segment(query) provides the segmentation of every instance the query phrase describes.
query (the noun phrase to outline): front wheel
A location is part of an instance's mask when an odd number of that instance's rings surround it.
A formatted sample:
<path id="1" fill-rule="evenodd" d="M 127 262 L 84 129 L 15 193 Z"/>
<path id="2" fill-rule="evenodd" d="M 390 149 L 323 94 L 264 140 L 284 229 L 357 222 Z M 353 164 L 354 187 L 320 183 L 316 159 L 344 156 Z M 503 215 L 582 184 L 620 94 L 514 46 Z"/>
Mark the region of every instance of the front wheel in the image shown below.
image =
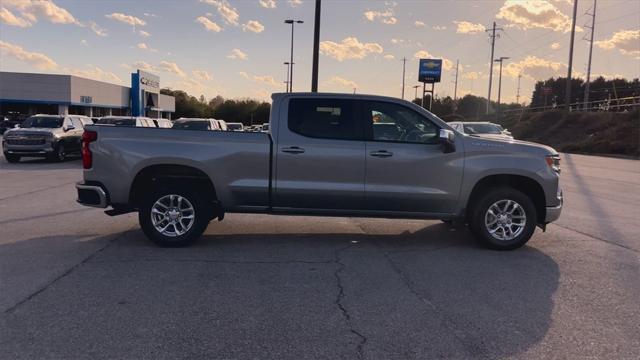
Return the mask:
<path id="1" fill-rule="evenodd" d="M 490 248 L 500 250 L 511 250 L 523 246 L 531 237 L 534 233 L 537 221 L 537 215 L 534 203 L 528 196 L 517 190 L 507 187 L 490 189 L 472 205 L 469 222 L 470 229 L 479 241 L 484 245 Z"/>
<path id="2" fill-rule="evenodd" d="M 48 156 L 50 161 L 61 162 L 65 160 L 66 158 L 66 150 L 64 144 L 64 143 L 60 142 L 55 148 L 55 152 Z"/>
<path id="3" fill-rule="evenodd" d="M 158 245 L 164 247 L 182 247 L 190 245 L 202 235 L 210 220 L 210 213 L 202 199 L 190 191 L 176 187 L 171 187 L 166 189 L 157 190 L 146 196 L 139 211 L 139 222 L 143 231 L 148 238 Z"/>

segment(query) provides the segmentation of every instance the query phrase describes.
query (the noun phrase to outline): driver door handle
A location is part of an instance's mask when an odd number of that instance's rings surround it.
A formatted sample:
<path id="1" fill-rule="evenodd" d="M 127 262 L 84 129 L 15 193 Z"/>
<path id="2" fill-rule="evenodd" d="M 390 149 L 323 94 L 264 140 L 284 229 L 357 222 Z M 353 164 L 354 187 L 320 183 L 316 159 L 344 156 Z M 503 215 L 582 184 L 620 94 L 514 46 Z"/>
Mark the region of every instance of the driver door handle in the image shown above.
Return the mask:
<path id="1" fill-rule="evenodd" d="M 370 156 L 384 158 L 393 156 L 393 153 L 385 150 L 381 150 L 377 151 L 374 151 L 370 153 Z"/>
<path id="2" fill-rule="evenodd" d="M 291 146 L 293 147 L 289 147 L 281 149 L 282 152 L 292 154 L 300 154 L 305 152 L 306 151 L 302 148 L 295 146 Z"/>

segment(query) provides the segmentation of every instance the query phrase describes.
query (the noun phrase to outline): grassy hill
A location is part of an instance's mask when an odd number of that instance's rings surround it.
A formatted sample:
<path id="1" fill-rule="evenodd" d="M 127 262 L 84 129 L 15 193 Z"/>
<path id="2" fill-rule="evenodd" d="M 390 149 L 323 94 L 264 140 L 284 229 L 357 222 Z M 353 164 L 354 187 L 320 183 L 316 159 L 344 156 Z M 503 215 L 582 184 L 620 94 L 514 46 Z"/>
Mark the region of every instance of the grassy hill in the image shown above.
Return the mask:
<path id="1" fill-rule="evenodd" d="M 633 112 L 622 113 L 606 112 L 579 112 L 567 113 L 563 111 L 552 111 L 524 114 L 521 118 L 520 114 L 505 117 L 497 122 L 510 130 L 517 139 L 536 142 L 552 146 L 558 151 L 576 153 L 610 155 L 622 155 L 640 158 L 640 109 Z"/>

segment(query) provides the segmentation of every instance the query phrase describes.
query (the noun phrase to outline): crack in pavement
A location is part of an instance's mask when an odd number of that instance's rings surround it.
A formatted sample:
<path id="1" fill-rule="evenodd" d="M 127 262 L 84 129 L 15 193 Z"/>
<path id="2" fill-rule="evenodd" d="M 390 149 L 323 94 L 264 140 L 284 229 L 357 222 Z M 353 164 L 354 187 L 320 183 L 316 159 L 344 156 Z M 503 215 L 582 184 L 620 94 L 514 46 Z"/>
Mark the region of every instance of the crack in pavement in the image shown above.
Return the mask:
<path id="1" fill-rule="evenodd" d="M 64 278 L 102 252 L 116 241 L 123 237 L 130 231 L 134 228 L 133 225 L 130 229 L 126 230 L 120 234 L 107 241 L 104 245 L 95 251 L 90 254 L 78 263 L 74 265 L 58 276 L 54 278 L 39 289 L 29 295 L 15 304 L 5 310 L 3 314 L 9 314 L 16 310 L 16 309 L 29 301 L 45 291 L 54 284 Z"/>
<path id="2" fill-rule="evenodd" d="M 348 246 L 335 250 L 333 263 L 337 264 L 338 267 L 334 273 L 338 290 L 337 296 L 335 302 L 347 324 L 351 333 L 357 336 L 360 340 L 356 348 L 358 359 L 364 359 L 364 346 L 367 341 L 367 337 L 362 334 L 355 329 L 354 328 L 351 319 L 351 315 L 342 302 L 343 298 L 345 297 L 344 288 L 340 274 L 347 266 L 342 261 L 340 257 L 340 253 L 345 250 L 351 248 L 353 244 L 348 245 Z"/>
<path id="3" fill-rule="evenodd" d="M 389 252 L 381 251 L 392 269 L 399 277 L 408 290 L 430 310 L 434 312 L 440 323 L 444 325 L 462 345 L 464 349 L 470 356 L 470 358 L 485 358 L 489 356 L 487 350 L 482 343 L 474 339 L 463 330 L 458 328 L 454 322 L 448 317 L 446 315 L 442 309 L 438 309 L 433 302 L 419 293 L 414 287 L 410 279 L 400 267 L 392 260 Z M 440 250 L 444 248 L 437 248 L 433 250 Z"/>

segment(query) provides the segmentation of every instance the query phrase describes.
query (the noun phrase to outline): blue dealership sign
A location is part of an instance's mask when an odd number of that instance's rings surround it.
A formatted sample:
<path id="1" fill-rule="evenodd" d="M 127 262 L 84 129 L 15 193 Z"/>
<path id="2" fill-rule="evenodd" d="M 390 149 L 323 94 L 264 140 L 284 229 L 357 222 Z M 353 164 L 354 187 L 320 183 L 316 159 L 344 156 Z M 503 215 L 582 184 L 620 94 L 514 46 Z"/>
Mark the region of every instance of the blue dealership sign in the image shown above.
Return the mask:
<path id="1" fill-rule="evenodd" d="M 440 82 L 441 78 L 442 66 L 442 59 L 419 59 L 419 82 L 431 83 L 435 83 Z"/>

